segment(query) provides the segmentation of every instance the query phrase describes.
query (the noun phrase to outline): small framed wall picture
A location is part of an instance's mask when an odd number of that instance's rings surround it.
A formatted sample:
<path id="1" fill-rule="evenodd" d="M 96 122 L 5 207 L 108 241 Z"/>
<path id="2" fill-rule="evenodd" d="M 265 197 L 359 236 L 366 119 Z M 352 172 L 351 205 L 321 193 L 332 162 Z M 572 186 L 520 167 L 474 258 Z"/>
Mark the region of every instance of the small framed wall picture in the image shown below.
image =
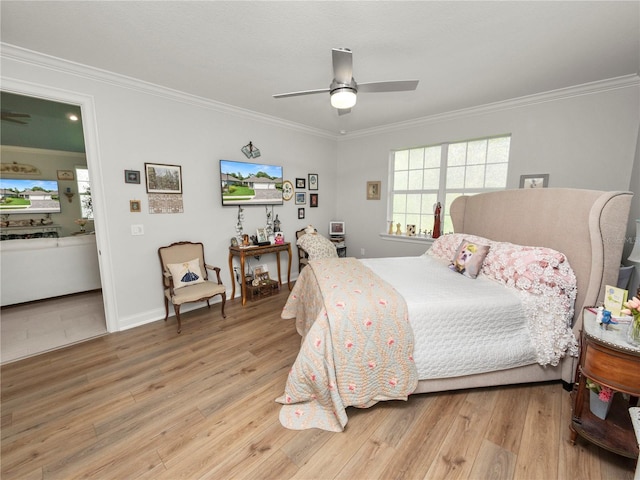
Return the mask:
<path id="1" fill-rule="evenodd" d="M 381 185 L 381 181 L 367 181 L 366 198 L 368 200 L 380 200 L 381 196 L 380 195 Z"/>
<path id="2" fill-rule="evenodd" d="M 296 192 L 295 195 L 295 204 L 298 205 L 302 205 L 306 204 L 306 192 Z"/>
<path id="3" fill-rule="evenodd" d="M 520 183 L 519 187 L 527 189 L 536 188 L 547 188 L 549 180 L 549 174 L 530 174 L 526 175 L 520 175 Z"/>
<path id="4" fill-rule="evenodd" d="M 130 212 L 136 213 L 140 213 L 141 211 L 141 201 L 139 200 L 130 200 Z"/>
<path id="5" fill-rule="evenodd" d="M 57 179 L 60 180 L 64 180 L 73 181 L 75 178 L 74 171 L 72 170 L 57 170 Z"/>
<path id="6" fill-rule="evenodd" d="M 140 171 L 132 170 L 126 170 L 124 171 L 125 183 L 134 184 L 140 184 Z"/>
<path id="7" fill-rule="evenodd" d="M 305 208 L 298 208 L 298 219 L 304 219 L 305 217 Z"/>
<path id="8" fill-rule="evenodd" d="M 296 188 L 299 189 L 305 189 L 306 187 L 306 179 L 304 178 L 296 178 Z"/>
<path id="9" fill-rule="evenodd" d="M 311 190 L 318 190 L 318 185 L 319 181 L 318 174 L 308 174 L 308 189 Z"/>
<path id="10" fill-rule="evenodd" d="M 318 207 L 318 194 L 310 194 L 309 199 L 310 197 L 310 207 L 313 208 Z"/>

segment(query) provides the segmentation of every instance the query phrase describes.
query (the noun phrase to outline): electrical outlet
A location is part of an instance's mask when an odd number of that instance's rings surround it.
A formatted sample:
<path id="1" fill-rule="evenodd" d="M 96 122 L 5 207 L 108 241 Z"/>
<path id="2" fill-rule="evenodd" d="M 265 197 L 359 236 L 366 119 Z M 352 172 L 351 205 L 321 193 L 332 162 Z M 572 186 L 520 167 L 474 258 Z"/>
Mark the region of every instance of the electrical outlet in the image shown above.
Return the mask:
<path id="1" fill-rule="evenodd" d="M 363 257 L 365 254 L 365 248 L 361 248 L 360 253 Z"/>

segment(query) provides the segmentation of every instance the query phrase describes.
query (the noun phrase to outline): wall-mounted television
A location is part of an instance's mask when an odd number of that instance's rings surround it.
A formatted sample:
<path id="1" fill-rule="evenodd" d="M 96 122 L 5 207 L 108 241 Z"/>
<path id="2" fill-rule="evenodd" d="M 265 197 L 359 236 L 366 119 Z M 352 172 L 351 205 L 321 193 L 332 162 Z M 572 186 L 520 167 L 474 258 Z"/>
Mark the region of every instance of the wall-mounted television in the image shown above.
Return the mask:
<path id="1" fill-rule="evenodd" d="M 271 205 L 281 205 L 283 201 L 282 191 L 283 175 L 283 168 L 279 166 L 268 165 L 260 163 L 241 162 L 228 160 L 220 160 L 220 173 L 222 202 L 222 206 Z"/>
<path id="2" fill-rule="evenodd" d="M 0 214 L 32 214 L 61 213 L 60 199 L 58 189 L 58 182 L 54 180 L 30 179 L 22 179 L 0 178 Z"/>

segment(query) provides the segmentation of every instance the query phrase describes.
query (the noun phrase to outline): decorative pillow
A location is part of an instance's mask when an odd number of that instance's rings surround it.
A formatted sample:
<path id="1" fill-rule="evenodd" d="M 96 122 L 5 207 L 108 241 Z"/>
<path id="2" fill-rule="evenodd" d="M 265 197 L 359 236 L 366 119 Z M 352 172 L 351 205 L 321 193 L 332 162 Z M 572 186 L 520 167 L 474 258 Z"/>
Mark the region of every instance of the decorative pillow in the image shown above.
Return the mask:
<path id="1" fill-rule="evenodd" d="M 495 242 L 482 268 L 483 273 L 505 284 L 510 285 L 522 290 L 538 293 L 545 289 L 570 290 L 575 288 L 575 275 L 565 255 L 553 249 L 545 247 L 522 246 L 506 242 Z"/>
<path id="2" fill-rule="evenodd" d="M 462 241 L 467 240 L 477 244 L 492 246 L 493 241 L 479 236 L 460 233 L 454 233 L 452 234 L 445 234 L 436 239 L 431 246 L 425 253 L 426 254 L 443 260 L 450 261 L 455 255 Z"/>
<path id="3" fill-rule="evenodd" d="M 204 282 L 204 279 L 199 265 L 199 261 L 197 258 L 187 262 L 172 264 L 167 264 L 167 267 L 173 278 L 174 287 L 175 289 Z"/>
<path id="4" fill-rule="evenodd" d="M 335 245 L 328 239 L 320 234 L 315 233 L 311 234 L 307 233 L 298 238 L 296 244 L 308 253 L 309 260 L 314 260 L 324 258 L 333 258 L 338 257 Z"/>
<path id="5" fill-rule="evenodd" d="M 480 271 L 484 260 L 488 253 L 490 248 L 489 246 L 473 242 L 465 238 L 460 244 L 455 254 L 452 259 L 449 268 L 470 278 L 475 279 Z"/>

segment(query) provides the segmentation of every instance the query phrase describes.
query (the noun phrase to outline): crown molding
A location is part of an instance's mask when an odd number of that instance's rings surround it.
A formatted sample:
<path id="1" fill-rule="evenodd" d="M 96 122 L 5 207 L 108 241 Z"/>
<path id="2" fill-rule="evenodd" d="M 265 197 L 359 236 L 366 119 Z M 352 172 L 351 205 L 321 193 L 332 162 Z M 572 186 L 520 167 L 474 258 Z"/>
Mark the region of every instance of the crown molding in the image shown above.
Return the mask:
<path id="1" fill-rule="evenodd" d="M 335 140 L 339 142 L 364 137 L 392 132 L 465 117 L 481 115 L 576 97 L 595 94 L 607 91 L 640 86 L 640 76 L 633 74 L 579 85 L 458 110 L 346 133 L 339 134 L 288 121 L 272 116 L 215 101 L 116 73 L 66 60 L 6 43 L 0 42 L 0 57 L 120 87 L 208 109 L 225 114 Z"/>
<path id="2" fill-rule="evenodd" d="M 94 67 L 63 59 L 10 44 L 0 42 L 0 57 L 31 65 L 104 83 L 176 101 L 195 106 L 209 109 L 217 112 L 267 124 L 294 130 L 308 134 L 326 138 L 335 139 L 337 134 L 327 131 L 288 121 L 279 118 L 197 96 L 159 85 Z"/>
<path id="3" fill-rule="evenodd" d="M 0 150 L 7 152 L 35 154 L 54 156 L 69 157 L 74 157 L 78 159 L 82 159 L 86 161 L 86 154 L 81 152 L 75 152 L 59 150 L 43 149 L 31 147 L 27 147 L 10 145 L 0 145 Z"/>
<path id="4" fill-rule="evenodd" d="M 458 118 L 482 115 L 506 110 L 519 108 L 576 97 L 601 93 L 607 91 L 628 88 L 637 88 L 640 84 L 640 77 L 637 73 L 613 78 L 545 92 L 463 109 L 443 113 L 368 129 L 351 132 L 341 137 L 337 141 L 382 134 L 435 123 L 453 120 Z"/>

